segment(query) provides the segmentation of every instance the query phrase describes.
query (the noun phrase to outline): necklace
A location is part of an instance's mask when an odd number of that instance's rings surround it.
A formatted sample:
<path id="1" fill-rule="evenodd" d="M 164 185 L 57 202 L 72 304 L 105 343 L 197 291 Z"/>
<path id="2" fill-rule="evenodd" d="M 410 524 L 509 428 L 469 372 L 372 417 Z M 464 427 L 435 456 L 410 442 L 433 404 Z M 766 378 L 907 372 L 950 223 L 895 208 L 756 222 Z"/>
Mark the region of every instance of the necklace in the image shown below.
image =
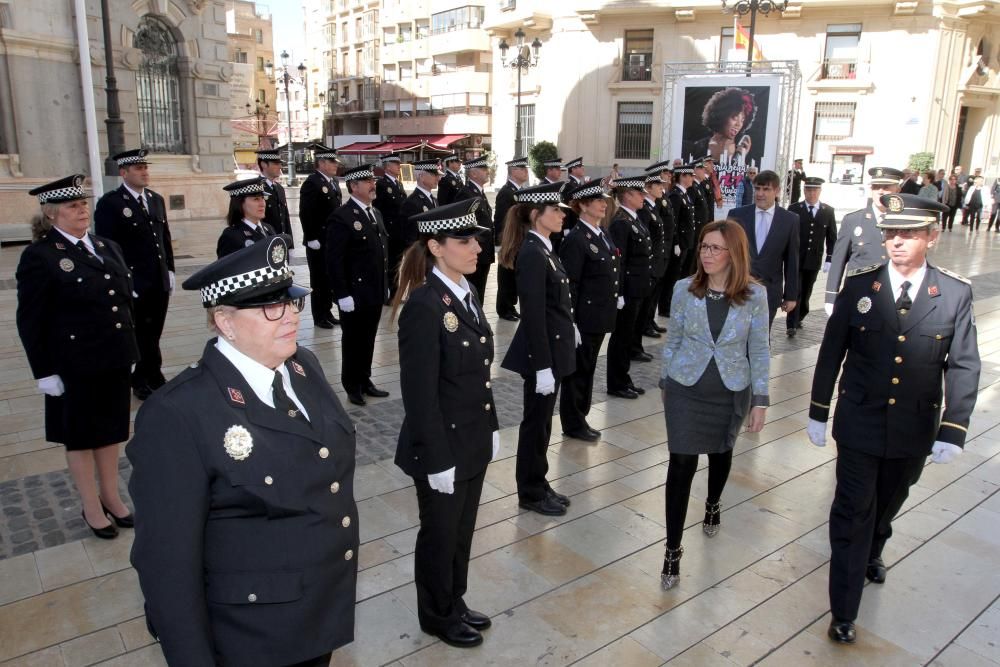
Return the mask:
<path id="1" fill-rule="evenodd" d="M 721 292 L 708 288 L 706 292 L 706 296 L 714 301 L 718 301 L 724 298 L 725 294 L 724 292 Z"/>

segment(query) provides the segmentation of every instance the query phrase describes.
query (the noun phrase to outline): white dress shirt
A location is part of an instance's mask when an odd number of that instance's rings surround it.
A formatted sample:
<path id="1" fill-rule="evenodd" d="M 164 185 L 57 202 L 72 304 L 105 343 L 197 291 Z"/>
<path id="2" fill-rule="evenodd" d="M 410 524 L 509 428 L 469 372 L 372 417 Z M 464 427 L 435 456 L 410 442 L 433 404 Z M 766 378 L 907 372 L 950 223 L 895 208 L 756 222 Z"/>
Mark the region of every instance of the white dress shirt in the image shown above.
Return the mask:
<path id="1" fill-rule="evenodd" d="M 435 266 L 432 270 L 433 274 L 437 276 L 468 310 L 469 306 L 465 300 L 466 295 L 472 290 L 465 276 L 462 277 L 459 283 L 454 282 Z M 479 312 L 471 313 L 479 320 Z M 473 305 L 471 310 L 475 311 L 475 306 Z"/>
<path id="2" fill-rule="evenodd" d="M 275 370 L 279 372 L 282 378 L 282 386 L 288 396 L 308 420 L 309 416 L 295 392 L 290 381 L 287 368 L 283 363 L 277 369 L 271 369 L 250 358 L 238 350 L 223 337 L 219 336 L 215 345 L 218 351 L 232 363 L 240 374 L 246 381 L 256 396 L 265 404 L 271 408 L 275 408 L 272 385 Z"/>
<path id="3" fill-rule="evenodd" d="M 893 265 L 891 260 L 887 265 L 892 293 L 892 299 L 894 303 L 898 300 L 901 295 L 902 289 L 902 283 L 906 281 L 910 281 L 910 286 L 907 292 L 912 302 L 915 303 L 919 293 L 920 287 L 923 283 L 927 268 L 926 262 L 912 274 L 908 277 L 904 277 Z"/>
<path id="4" fill-rule="evenodd" d="M 129 187 L 126 183 L 122 183 L 125 188 L 146 210 L 148 213 L 149 209 L 148 201 L 146 198 L 144 189 L 142 192 L 138 192 Z"/>
<path id="5" fill-rule="evenodd" d="M 551 252 L 552 250 L 552 245 L 550 240 L 543 235 L 533 229 L 528 231 L 541 239 L 547 249 Z"/>

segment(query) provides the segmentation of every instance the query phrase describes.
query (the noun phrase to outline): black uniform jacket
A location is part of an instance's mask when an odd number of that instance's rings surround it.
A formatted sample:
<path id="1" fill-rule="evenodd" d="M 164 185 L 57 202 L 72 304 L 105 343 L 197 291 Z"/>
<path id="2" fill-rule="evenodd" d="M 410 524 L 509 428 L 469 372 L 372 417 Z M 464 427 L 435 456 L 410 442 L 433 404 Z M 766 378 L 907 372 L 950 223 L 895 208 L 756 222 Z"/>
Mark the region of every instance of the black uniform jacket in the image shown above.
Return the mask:
<path id="1" fill-rule="evenodd" d="M 266 238 L 276 235 L 275 229 L 266 222 L 262 222 L 263 234 L 257 229 L 252 228 L 241 221 L 235 225 L 228 225 L 221 233 L 217 243 L 217 259 L 230 254 Z"/>
<path id="2" fill-rule="evenodd" d="M 834 384 L 843 363 L 832 434 L 840 446 L 887 458 L 923 456 L 929 454 L 936 439 L 963 447 L 976 396 L 981 368 L 972 303 L 972 290 L 968 281 L 929 264 L 922 285 L 910 288 L 914 306 L 901 322 L 897 314 L 887 268 L 879 265 L 851 272 L 837 299 L 823 338 L 813 380 L 810 418 L 826 422 Z"/>
<path id="3" fill-rule="evenodd" d="M 480 204 L 475 213 L 477 224 L 492 231 L 484 232 L 477 237 L 481 247 L 481 251 L 477 259 L 477 266 L 489 265 L 495 262 L 495 239 L 493 229 L 493 211 L 484 192 L 471 182 L 457 192 L 453 201 L 458 201 L 475 198 L 480 198 Z"/>
<path id="4" fill-rule="evenodd" d="M 496 244 L 500 246 L 507 212 L 515 203 L 513 198 L 518 189 L 509 179 L 496 193 L 494 212 L 494 235 Z"/>
<path id="5" fill-rule="evenodd" d="M 623 272 L 621 293 L 629 300 L 641 299 L 651 293 L 652 282 L 651 263 L 652 242 L 649 231 L 641 220 L 633 217 L 625 210 L 619 209 L 613 217 L 609 226 L 609 233 L 620 252 Z"/>
<path id="6" fill-rule="evenodd" d="M 694 215 L 696 223 L 696 231 L 695 238 L 702 227 L 713 219 L 713 213 L 714 201 L 710 204 L 705 192 L 703 182 L 696 182 L 687 191 L 687 192 L 694 205 Z"/>
<path id="7" fill-rule="evenodd" d="M 289 238 L 289 247 L 295 247 L 291 241 L 293 235 L 284 187 L 278 182 L 270 183 L 265 181 L 264 190 L 271 195 L 266 198 L 266 205 L 264 221 L 279 233 L 287 234 Z"/>
<path id="8" fill-rule="evenodd" d="M 401 213 L 401 206 L 407 195 L 400 181 L 395 182 L 389 177 L 384 175 L 376 181 L 376 196 L 372 205 L 380 211 L 388 235 L 391 240 L 401 243 L 403 239 L 403 224 L 405 220 Z"/>
<path id="9" fill-rule="evenodd" d="M 544 369 L 551 369 L 555 378 L 565 377 L 575 371 L 575 334 L 573 326 L 573 311 L 569 280 L 558 256 L 550 251 L 536 234 L 527 233 L 517 256 L 515 270 L 518 297 L 521 305 L 521 319 L 501 366 L 506 369 L 527 376 Z"/>
<path id="10" fill-rule="evenodd" d="M 407 246 L 414 242 L 419 237 L 417 223 L 409 221 L 411 217 L 436 207 L 437 204 L 421 190 L 415 187 L 413 191 L 408 195 L 401 205 L 399 214 L 402 221 L 402 241 Z"/>
<path id="11" fill-rule="evenodd" d="M 666 240 L 667 260 L 667 265 L 673 257 L 673 246 L 678 244 L 677 235 L 677 224 L 672 205 L 665 192 L 665 196 L 655 200 L 654 208 L 663 222 L 664 228 L 664 235 Z"/>
<path id="12" fill-rule="evenodd" d="M 342 196 L 339 185 L 332 183 L 318 171 L 311 174 L 302 184 L 299 195 L 299 217 L 303 232 L 303 242 L 318 241 L 324 246 L 326 240 L 326 227 L 328 219 L 332 212 L 342 205 Z"/>
<path id="13" fill-rule="evenodd" d="M 445 205 L 456 201 L 456 196 L 458 192 L 463 186 L 461 178 L 445 168 L 442 176 L 439 181 L 437 192 L 438 205 Z"/>
<path id="14" fill-rule="evenodd" d="M 651 275 L 654 280 L 661 278 L 665 275 L 668 263 L 673 251 L 673 229 L 668 229 L 661 214 L 661 210 L 656 201 L 645 200 L 643 205 L 637 212 L 639 218 L 645 225 L 650 234 L 651 244 Z"/>
<path id="15" fill-rule="evenodd" d="M 819 201 L 815 216 L 810 213 L 808 205 L 802 200 L 791 205 L 788 210 L 798 215 L 800 223 L 799 235 L 800 243 L 799 266 L 800 271 L 816 271 L 820 269 L 825 261 L 831 261 L 833 251 L 837 236 L 837 229 L 834 208 Z"/>
<path id="16" fill-rule="evenodd" d="M 481 311 L 478 324 L 466 307 L 436 275 L 429 273 L 426 282 L 411 293 L 401 312 L 398 331 L 401 386 L 405 415 L 398 441 L 395 462 L 403 471 L 416 478 L 456 467 L 455 480 L 464 480 L 474 477 L 485 469 L 492 457 L 492 435 L 499 427 L 491 386 L 490 369 L 494 354 L 493 333 Z"/>
<path id="17" fill-rule="evenodd" d="M 883 263 L 888 260 L 883 243 L 883 234 L 877 227 L 877 221 L 872 212 L 872 203 L 869 199 L 865 208 L 845 215 L 841 222 L 831 259 L 831 266 L 827 279 L 825 302 L 833 304 L 846 272 Z"/>
<path id="18" fill-rule="evenodd" d="M 138 358 L 132 307 L 132 279 L 117 243 L 90 234 L 94 247 L 103 262 L 72 244 L 54 227 L 41 239 L 23 250 L 16 272 L 18 299 L 16 316 L 17 326 L 33 375 L 37 379 L 59 374 L 95 372 L 131 366 Z"/>
<path id="19" fill-rule="evenodd" d="M 327 229 L 327 270 L 334 295 L 337 300 L 351 296 L 357 305 L 374 305 L 383 304 L 388 294 L 387 259 L 387 236 L 378 210 L 373 208 L 372 213 L 375 220 L 373 224 L 364 209 L 352 197 L 347 202 L 335 211 L 329 219 Z"/>
<path id="20" fill-rule="evenodd" d="M 140 297 L 150 291 L 166 292 L 170 289 L 168 272 L 175 270 L 171 236 L 166 216 L 166 209 L 163 197 L 147 188 L 145 192 L 149 214 L 144 211 L 141 205 L 123 185 L 116 190 L 106 193 L 98 202 L 95 209 L 95 231 L 98 235 L 116 242 L 120 247 L 132 277 L 135 291 Z"/>
<path id="21" fill-rule="evenodd" d="M 581 220 L 568 234 L 559 248 L 559 256 L 569 281 L 574 317 L 580 332 L 591 334 L 606 334 L 614 331 L 617 315 L 617 301 L 619 292 L 620 266 L 620 254 L 612 239 L 606 233 L 607 245 Z"/>
<path id="22" fill-rule="evenodd" d="M 356 431 L 329 385 L 315 356 L 301 347 L 286 363 L 294 391 L 309 415 L 310 425 L 297 421 L 260 401 L 240 372 L 216 349 L 214 338 L 207 343 L 201 362 L 192 365 L 148 399 L 137 414 L 134 437 L 125 450 L 133 468 L 129 489 L 137 517 L 131 561 L 137 572 L 146 604 L 147 623 L 170 665 L 271 666 L 293 664 L 325 653 L 353 640 L 357 559 L 359 542 L 358 514 L 353 495 Z"/>
<path id="23" fill-rule="evenodd" d="M 676 225 L 674 239 L 676 244 L 683 250 L 693 250 L 697 240 L 695 233 L 695 207 L 687 193 L 677 186 L 673 186 L 668 196 Z"/>

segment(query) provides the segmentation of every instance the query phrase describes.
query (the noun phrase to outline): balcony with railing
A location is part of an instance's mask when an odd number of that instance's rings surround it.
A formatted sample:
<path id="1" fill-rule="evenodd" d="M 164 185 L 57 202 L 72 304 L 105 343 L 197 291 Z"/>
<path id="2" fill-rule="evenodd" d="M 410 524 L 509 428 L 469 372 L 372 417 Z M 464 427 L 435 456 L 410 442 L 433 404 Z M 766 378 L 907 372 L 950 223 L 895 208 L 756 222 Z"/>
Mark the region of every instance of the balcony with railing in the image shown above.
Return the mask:
<path id="1" fill-rule="evenodd" d="M 376 77 L 367 77 L 363 79 L 356 80 L 349 84 L 343 84 L 349 92 L 347 100 L 342 96 L 337 97 L 334 105 L 332 115 L 336 117 L 345 117 L 363 115 L 379 115 L 381 108 L 380 79 Z M 360 85 L 360 97 L 358 94 Z"/>
<path id="2" fill-rule="evenodd" d="M 822 64 L 821 75 L 823 79 L 830 80 L 836 80 L 853 79 L 857 78 L 857 61 L 853 59 L 825 59 Z"/>

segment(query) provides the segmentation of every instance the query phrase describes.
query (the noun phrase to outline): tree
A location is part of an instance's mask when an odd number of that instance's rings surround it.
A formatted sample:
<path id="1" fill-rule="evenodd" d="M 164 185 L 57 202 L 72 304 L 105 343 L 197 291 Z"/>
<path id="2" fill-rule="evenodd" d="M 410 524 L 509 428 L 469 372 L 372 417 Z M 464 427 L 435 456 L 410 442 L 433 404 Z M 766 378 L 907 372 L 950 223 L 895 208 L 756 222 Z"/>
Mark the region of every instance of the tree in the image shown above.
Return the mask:
<path id="1" fill-rule="evenodd" d="M 933 170 L 934 153 L 930 152 L 919 152 L 910 155 L 908 163 L 908 168 L 920 174 L 922 174 Z"/>
<path id="2" fill-rule="evenodd" d="M 529 151 L 529 163 L 532 171 L 539 180 L 543 179 L 545 175 L 545 171 L 544 162 L 559 158 L 557 147 L 553 143 L 546 141 L 538 141 Z"/>

